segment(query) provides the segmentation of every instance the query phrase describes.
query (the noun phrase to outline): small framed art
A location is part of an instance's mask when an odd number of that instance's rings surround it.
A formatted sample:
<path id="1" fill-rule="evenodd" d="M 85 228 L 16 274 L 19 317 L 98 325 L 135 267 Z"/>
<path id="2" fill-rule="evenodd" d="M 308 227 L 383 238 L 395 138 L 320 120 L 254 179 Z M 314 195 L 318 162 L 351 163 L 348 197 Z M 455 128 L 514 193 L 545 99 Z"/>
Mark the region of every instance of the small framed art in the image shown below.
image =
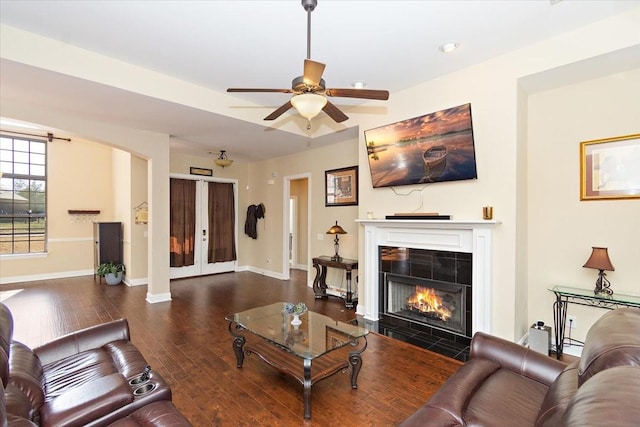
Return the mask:
<path id="1" fill-rule="evenodd" d="M 344 168 L 325 171 L 325 206 L 339 206 L 358 205 L 358 165 Z"/>

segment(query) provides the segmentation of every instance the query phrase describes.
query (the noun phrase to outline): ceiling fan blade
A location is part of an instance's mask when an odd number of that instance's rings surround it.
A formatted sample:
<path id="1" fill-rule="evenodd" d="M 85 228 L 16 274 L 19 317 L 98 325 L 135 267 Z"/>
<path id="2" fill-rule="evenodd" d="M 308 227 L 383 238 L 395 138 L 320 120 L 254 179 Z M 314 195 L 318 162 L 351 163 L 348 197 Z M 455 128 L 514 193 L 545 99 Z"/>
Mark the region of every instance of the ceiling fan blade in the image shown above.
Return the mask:
<path id="1" fill-rule="evenodd" d="M 274 120 L 283 114 L 291 108 L 292 108 L 292 105 L 290 101 L 286 101 L 288 102 L 284 104 L 277 109 L 269 115 L 268 116 L 263 119 L 265 120 Z"/>
<path id="2" fill-rule="evenodd" d="M 305 59 L 304 64 L 303 82 L 308 85 L 313 86 L 319 86 L 325 68 L 325 64 L 313 61 L 309 59 Z"/>
<path id="3" fill-rule="evenodd" d="M 328 101 L 323 109 L 323 110 L 326 114 L 330 116 L 335 122 L 339 123 L 344 121 L 348 119 L 348 116 L 347 116 L 337 107 L 332 103 Z"/>
<path id="4" fill-rule="evenodd" d="M 278 89 L 256 88 L 229 88 L 228 87 L 227 92 L 267 92 L 272 93 L 270 92 L 285 93 L 293 93 L 293 89 Z"/>
<path id="5" fill-rule="evenodd" d="M 388 100 L 389 96 L 389 92 L 386 90 L 357 89 L 351 89 L 347 88 L 345 89 L 327 89 L 325 92 L 326 96 L 339 97 L 358 98 L 380 100 Z"/>

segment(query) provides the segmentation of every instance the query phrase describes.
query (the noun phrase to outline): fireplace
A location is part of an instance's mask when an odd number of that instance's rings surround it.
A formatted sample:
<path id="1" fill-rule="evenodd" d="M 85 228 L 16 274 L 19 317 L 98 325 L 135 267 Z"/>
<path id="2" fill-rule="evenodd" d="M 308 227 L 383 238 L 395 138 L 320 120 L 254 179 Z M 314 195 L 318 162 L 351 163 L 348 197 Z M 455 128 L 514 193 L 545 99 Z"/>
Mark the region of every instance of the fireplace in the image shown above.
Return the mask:
<path id="1" fill-rule="evenodd" d="M 491 333 L 491 277 L 492 255 L 491 233 L 498 221 L 414 220 L 374 220 L 358 220 L 364 227 L 364 267 L 361 271 L 362 294 L 357 309 L 369 326 L 381 333 L 463 360 L 471 337 L 477 331 Z M 412 295 L 422 292 L 423 288 L 443 301 L 432 303 L 426 302 L 424 296 L 415 303 L 410 302 Z M 444 306 L 452 312 L 449 317 L 434 313 L 428 305 Z M 432 347 L 441 346 L 441 340 L 447 341 L 440 350 Z"/>
<path id="2" fill-rule="evenodd" d="M 471 278 L 472 254 L 457 252 L 379 246 L 379 297 L 380 327 L 395 329 L 402 328 L 405 335 L 422 335 L 425 340 L 435 334 L 442 347 L 444 343 L 457 355 L 464 359 L 467 353 L 471 335 Z"/>

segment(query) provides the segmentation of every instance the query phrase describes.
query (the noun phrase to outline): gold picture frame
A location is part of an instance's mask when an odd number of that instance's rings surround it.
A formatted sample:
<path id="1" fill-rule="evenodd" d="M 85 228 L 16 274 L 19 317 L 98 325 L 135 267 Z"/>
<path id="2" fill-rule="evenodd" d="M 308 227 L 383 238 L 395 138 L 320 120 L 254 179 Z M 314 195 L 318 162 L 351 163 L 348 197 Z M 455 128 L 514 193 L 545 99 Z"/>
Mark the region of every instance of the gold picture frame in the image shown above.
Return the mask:
<path id="1" fill-rule="evenodd" d="M 584 201 L 593 200 L 632 199 L 640 198 L 640 146 L 640 134 L 630 135 L 580 142 L 580 200 Z"/>
<path id="2" fill-rule="evenodd" d="M 341 206 L 358 205 L 358 165 L 344 168 L 325 171 L 325 206 Z"/>

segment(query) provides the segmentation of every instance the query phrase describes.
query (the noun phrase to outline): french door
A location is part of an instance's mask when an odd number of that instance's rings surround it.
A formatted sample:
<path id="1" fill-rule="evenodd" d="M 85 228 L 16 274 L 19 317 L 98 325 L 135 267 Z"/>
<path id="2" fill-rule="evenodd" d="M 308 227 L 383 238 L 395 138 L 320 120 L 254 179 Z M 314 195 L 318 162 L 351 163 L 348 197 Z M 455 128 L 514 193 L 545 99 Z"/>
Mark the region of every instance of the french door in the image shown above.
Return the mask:
<path id="1" fill-rule="evenodd" d="M 236 180 L 200 179 L 195 180 L 189 175 L 172 175 L 171 193 L 171 257 L 170 278 L 172 279 L 235 271 L 237 266 L 237 259 L 234 254 L 237 246 L 237 184 Z M 214 256 L 210 254 L 210 248 L 209 241 L 219 235 L 220 231 L 215 230 L 216 226 L 211 221 L 213 215 L 220 215 L 233 216 L 233 229 L 231 233 L 227 233 L 228 244 L 233 245 L 233 260 L 223 261 L 213 261 Z M 209 182 L 225 183 L 232 186 L 232 208 L 220 210 L 216 195 L 209 191 Z M 189 218 L 185 222 L 185 226 L 188 230 L 182 236 L 174 231 L 175 225 L 183 214 Z M 187 253 L 183 256 L 176 256 L 175 251 L 183 251 Z M 176 257 L 183 261 L 175 262 Z M 180 187 L 181 179 L 185 185 Z"/>

